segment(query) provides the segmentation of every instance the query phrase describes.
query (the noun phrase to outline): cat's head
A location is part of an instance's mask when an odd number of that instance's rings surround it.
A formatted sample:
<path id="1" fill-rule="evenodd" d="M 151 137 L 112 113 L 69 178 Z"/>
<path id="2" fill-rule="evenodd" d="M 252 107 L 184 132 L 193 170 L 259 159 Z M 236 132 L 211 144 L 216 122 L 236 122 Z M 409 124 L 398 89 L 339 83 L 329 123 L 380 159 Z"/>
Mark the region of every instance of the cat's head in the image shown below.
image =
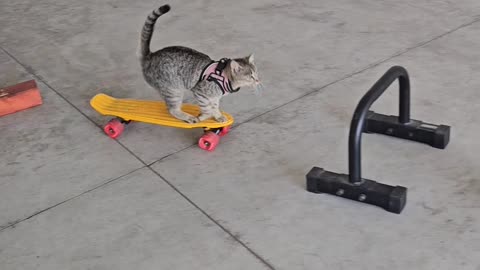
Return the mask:
<path id="1" fill-rule="evenodd" d="M 233 59 L 230 62 L 228 66 L 229 70 L 232 80 L 234 88 L 243 87 L 257 87 L 260 83 L 258 75 L 256 66 L 254 62 L 254 58 L 253 54 L 246 57 Z"/>

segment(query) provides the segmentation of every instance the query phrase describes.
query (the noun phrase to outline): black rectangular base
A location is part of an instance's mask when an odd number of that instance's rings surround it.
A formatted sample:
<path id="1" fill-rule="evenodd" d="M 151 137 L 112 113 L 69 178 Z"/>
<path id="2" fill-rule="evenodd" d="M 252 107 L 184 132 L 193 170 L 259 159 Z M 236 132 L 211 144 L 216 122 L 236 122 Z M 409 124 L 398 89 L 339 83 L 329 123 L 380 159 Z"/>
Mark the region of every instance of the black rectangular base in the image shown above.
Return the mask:
<path id="1" fill-rule="evenodd" d="M 349 176 L 344 174 L 339 174 L 327 171 L 321 168 L 313 167 L 306 177 L 307 181 L 307 190 L 314 193 L 326 193 L 353 200 L 381 207 L 390 212 L 400 214 L 406 204 L 407 188 L 400 186 L 395 187 L 375 182 L 364 178 L 362 183 L 358 185 L 349 182 Z"/>
<path id="2" fill-rule="evenodd" d="M 449 142 L 450 132 L 450 127 L 445 125 L 438 125 L 426 123 L 418 120 L 410 120 L 408 124 L 403 124 L 398 121 L 398 116 L 389 116 L 369 111 L 363 132 L 370 133 L 377 133 L 414 141 L 427 144 L 435 148 L 444 149 Z"/>

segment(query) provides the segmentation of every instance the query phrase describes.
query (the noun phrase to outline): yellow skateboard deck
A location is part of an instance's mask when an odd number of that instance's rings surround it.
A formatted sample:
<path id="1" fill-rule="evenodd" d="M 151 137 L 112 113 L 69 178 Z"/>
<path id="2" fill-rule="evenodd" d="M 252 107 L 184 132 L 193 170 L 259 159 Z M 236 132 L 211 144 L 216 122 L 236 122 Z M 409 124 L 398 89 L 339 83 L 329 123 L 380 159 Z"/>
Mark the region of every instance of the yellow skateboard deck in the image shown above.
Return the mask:
<path id="1" fill-rule="evenodd" d="M 219 123 L 212 118 L 198 123 L 187 123 L 181 120 L 177 119 L 170 115 L 164 102 L 160 101 L 155 101 L 128 99 L 122 99 L 114 98 L 105 94 L 98 94 L 90 100 L 91 106 L 98 112 L 103 115 L 118 117 L 126 121 L 134 121 L 179 128 L 204 128 L 211 129 L 220 128 L 232 125 L 234 121 L 233 117 L 228 113 L 222 112 L 227 119 L 227 121 L 223 123 Z M 200 115 L 200 109 L 197 105 L 191 104 L 184 104 L 182 108 L 185 112 L 195 116 Z"/>

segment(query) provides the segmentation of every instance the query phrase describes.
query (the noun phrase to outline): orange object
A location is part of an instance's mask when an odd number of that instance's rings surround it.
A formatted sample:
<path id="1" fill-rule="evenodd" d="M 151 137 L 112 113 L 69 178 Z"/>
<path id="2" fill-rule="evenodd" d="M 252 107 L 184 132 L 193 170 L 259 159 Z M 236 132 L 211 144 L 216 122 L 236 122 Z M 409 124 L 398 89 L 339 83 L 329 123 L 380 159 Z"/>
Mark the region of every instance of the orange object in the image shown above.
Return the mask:
<path id="1" fill-rule="evenodd" d="M 166 104 L 161 101 L 138 100 L 132 99 L 120 99 L 109 96 L 105 94 L 98 94 L 91 99 L 90 103 L 93 108 L 102 115 L 117 117 L 110 120 L 103 128 L 104 132 L 110 137 L 114 139 L 118 138 L 124 130 L 127 124 L 131 121 L 135 121 L 171 127 L 191 129 L 190 128 L 204 128 L 204 135 L 199 139 L 198 144 L 200 148 L 209 151 L 213 151 L 219 143 L 220 137 L 224 136 L 230 131 L 230 127 L 234 121 L 233 117 L 226 112 L 222 112 L 227 121 L 222 123 L 218 122 L 213 119 L 209 119 L 198 123 L 187 123 L 181 120 L 174 118 L 168 111 Z M 200 114 L 200 109 L 198 105 L 190 104 L 183 104 L 182 109 L 185 112 L 195 116 Z"/>
<path id="2" fill-rule="evenodd" d="M 126 121 L 134 121 L 160 125 L 179 128 L 184 128 L 188 129 L 193 128 L 221 128 L 232 125 L 234 121 L 233 117 L 229 114 L 225 112 L 222 112 L 228 122 L 221 123 L 214 120 L 210 119 L 197 123 L 187 123 L 172 116 L 170 114 L 165 103 L 161 101 L 156 101 L 129 99 L 121 99 L 112 97 L 105 94 L 98 94 L 90 100 L 91 106 L 98 112 L 103 115 L 118 117 Z M 183 104 L 182 109 L 185 112 L 195 116 L 200 114 L 200 109 L 198 105 L 190 104 Z"/>
<path id="3" fill-rule="evenodd" d="M 30 80 L 16 85 L 10 86 L 4 88 L 0 88 L 0 116 L 6 115 L 37 106 L 42 104 L 42 100 L 39 89 L 36 84 L 35 80 Z"/>

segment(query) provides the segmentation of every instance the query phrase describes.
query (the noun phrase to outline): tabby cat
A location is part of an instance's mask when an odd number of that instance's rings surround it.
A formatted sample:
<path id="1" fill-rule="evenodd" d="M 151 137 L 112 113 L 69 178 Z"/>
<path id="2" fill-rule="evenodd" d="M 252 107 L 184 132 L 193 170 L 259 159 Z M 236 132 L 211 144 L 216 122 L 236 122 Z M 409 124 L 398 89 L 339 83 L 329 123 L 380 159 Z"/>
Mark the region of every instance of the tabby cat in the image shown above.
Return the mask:
<path id="1" fill-rule="evenodd" d="M 214 61 L 207 55 L 190 48 L 179 46 L 169 46 L 155 52 L 150 52 L 150 43 L 155 23 L 158 18 L 170 10 L 170 5 L 163 5 L 149 14 L 142 29 L 139 55 L 144 78 L 149 85 L 158 90 L 165 101 L 170 114 L 174 117 L 189 123 L 200 122 L 213 117 L 217 122 L 225 122 L 226 118 L 222 114 L 219 108 L 220 99 L 226 94 L 236 92 L 242 87 L 255 87 L 260 85 L 254 59 L 253 54 L 243 58 L 229 59 L 224 58 L 219 61 Z M 191 90 L 201 110 L 200 116 L 191 115 L 181 110 L 185 90 Z"/>

